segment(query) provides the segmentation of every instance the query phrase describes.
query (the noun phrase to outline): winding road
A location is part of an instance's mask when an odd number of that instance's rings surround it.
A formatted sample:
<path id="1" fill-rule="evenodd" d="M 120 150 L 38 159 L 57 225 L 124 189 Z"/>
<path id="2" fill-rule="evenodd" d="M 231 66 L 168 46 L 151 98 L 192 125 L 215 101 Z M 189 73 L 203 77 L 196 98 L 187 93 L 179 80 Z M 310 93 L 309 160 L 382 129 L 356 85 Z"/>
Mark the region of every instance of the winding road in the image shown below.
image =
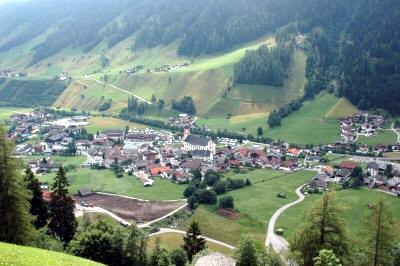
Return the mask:
<path id="1" fill-rule="evenodd" d="M 267 235 L 265 243 L 265 245 L 268 249 L 271 247 L 278 253 L 281 255 L 287 251 L 289 247 L 289 243 L 282 237 L 276 234 L 274 230 L 276 222 L 280 215 L 287 209 L 303 201 L 305 197 L 301 192 L 301 188 L 305 185 L 301 185 L 303 186 L 298 187 L 295 192 L 299 198 L 295 201 L 288 204 L 280 208 L 274 213 L 269 222 L 268 227 Z"/>

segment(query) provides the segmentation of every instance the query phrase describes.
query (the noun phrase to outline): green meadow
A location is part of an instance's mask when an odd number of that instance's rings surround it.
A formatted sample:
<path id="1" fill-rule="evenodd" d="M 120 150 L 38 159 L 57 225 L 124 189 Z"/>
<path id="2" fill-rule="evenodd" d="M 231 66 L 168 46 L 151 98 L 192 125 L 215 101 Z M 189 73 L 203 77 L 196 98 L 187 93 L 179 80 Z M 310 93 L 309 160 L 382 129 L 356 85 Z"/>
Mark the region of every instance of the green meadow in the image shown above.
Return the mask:
<path id="1" fill-rule="evenodd" d="M 375 201 L 381 197 L 385 199 L 391 206 L 394 216 L 398 219 L 400 219 L 400 198 L 376 191 L 365 189 L 348 189 L 336 191 L 337 202 L 342 205 L 345 209 L 342 216 L 348 227 L 350 234 L 354 237 L 365 235 L 368 229 L 368 219 L 367 217 L 370 211 L 368 204 Z M 284 231 L 284 237 L 289 240 L 293 239 L 296 230 L 304 219 L 304 215 L 322 196 L 318 194 L 307 195 L 305 200 L 299 204 L 286 210 L 279 218 L 276 225 L 275 229 L 282 228 Z M 400 230 L 397 230 L 397 236 L 400 237 Z M 396 231 L 394 228 L 394 234 Z"/>
<path id="2" fill-rule="evenodd" d="M 220 197 L 227 196 L 232 196 L 234 199 L 235 209 L 240 212 L 240 218 L 236 219 L 231 219 L 220 216 L 216 213 L 216 206 L 201 206 L 197 208 L 191 219 L 199 223 L 204 235 L 234 245 L 238 243 L 241 235 L 248 234 L 252 235 L 255 239 L 261 243 L 265 242 L 265 236 L 269 220 L 275 211 L 284 205 L 296 199 L 295 189 L 310 180 L 315 173 L 310 171 L 302 171 L 290 173 L 268 169 L 261 169 L 252 171 L 245 174 L 227 174 L 232 178 L 247 178 L 252 182 L 251 186 L 247 187 L 220 195 Z M 280 191 L 288 195 L 286 199 L 278 198 L 277 195 Z"/>

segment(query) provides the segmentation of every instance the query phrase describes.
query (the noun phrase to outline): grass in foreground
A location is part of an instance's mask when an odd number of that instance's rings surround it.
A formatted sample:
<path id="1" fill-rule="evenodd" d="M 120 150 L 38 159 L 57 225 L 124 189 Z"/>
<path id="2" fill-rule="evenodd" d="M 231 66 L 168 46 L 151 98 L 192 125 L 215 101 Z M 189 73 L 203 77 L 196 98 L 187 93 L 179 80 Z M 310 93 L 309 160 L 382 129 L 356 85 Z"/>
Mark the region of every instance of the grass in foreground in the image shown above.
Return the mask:
<path id="1" fill-rule="evenodd" d="M 380 197 L 384 197 L 392 208 L 393 209 L 393 213 L 397 219 L 400 219 L 400 198 L 389 195 L 376 191 L 364 189 L 348 189 L 344 190 L 337 190 L 337 196 L 338 202 L 342 204 L 346 209 L 343 214 L 343 218 L 348 226 L 351 235 L 356 236 L 365 235 L 368 227 L 367 215 L 371 212 L 367 205 L 372 202 L 377 200 Z M 280 228 L 284 229 L 284 237 L 289 240 L 293 239 L 296 229 L 301 223 L 304 214 L 315 204 L 317 200 L 321 198 L 321 195 L 313 194 L 306 197 L 304 201 L 294 207 L 290 208 L 283 213 L 277 221 L 276 228 Z M 397 231 L 398 237 L 400 237 L 400 231 Z M 393 233 L 397 232 L 394 228 Z"/>
<path id="2" fill-rule="evenodd" d="M 84 266 L 99 265 L 104 265 L 102 264 L 65 254 L 56 252 L 39 249 L 30 247 L 20 246 L 10 244 L 0 243 L 0 265 L 13 265 L 28 266 L 35 265 L 70 266 L 80 265 Z"/>
<path id="3" fill-rule="evenodd" d="M 170 250 L 176 249 L 182 245 L 183 245 L 183 237 L 184 235 L 176 233 L 166 233 L 150 237 L 149 240 L 148 246 L 149 250 L 153 250 L 155 246 L 155 241 L 157 237 L 160 237 L 161 239 L 162 244 L 168 248 Z M 207 247 L 212 251 L 219 252 L 224 254 L 228 256 L 233 256 L 234 250 L 225 247 L 209 241 L 207 241 Z"/>
<path id="4" fill-rule="evenodd" d="M 275 211 L 284 205 L 297 199 L 295 189 L 306 182 L 310 180 L 315 173 L 310 171 L 303 171 L 291 173 L 280 172 L 273 170 L 260 169 L 260 170 L 251 171 L 246 174 L 230 175 L 231 178 L 248 178 L 253 183 L 251 186 L 227 193 L 220 196 L 232 196 L 234 199 L 235 207 L 240 213 L 240 218 L 233 220 L 220 216 L 215 213 L 217 207 L 207 206 L 200 206 L 191 218 L 199 223 L 204 235 L 234 245 L 238 243 L 241 235 L 249 234 L 262 244 L 265 240 L 265 236 L 269 220 Z M 279 192 L 287 193 L 287 198 L 283 199 L 276 197 Z"/>

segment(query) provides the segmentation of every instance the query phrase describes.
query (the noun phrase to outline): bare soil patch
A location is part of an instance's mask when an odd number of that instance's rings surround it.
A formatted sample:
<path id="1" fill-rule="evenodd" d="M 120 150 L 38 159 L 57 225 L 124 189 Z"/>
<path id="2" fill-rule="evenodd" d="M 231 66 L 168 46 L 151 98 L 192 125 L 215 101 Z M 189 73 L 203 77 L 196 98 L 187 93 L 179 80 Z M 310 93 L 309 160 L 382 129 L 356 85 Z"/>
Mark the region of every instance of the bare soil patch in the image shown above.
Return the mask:
<path id="1" fill-rule="evenodd" d="M 216 212 L 217 214 L 221 216 L 232 220 L 235 220 L 241 217 L 240 212 L 236 211 L 232 209 L 218 209 Z"/>
<path id="2" fill-rule="evenodd" d="M 100 207 L 109 211 L 126 220 L 138 222 L 139 223 L 151 221 L 160 218 L 165 215 L 184 205 L 184 202 L 146 202 L 128 198 L 122 197 L 115 195 L 109 195 L 97 194 L 96 193 L 83 197 L 75 197 L 76 202 L 85 201 L 86 203 L 90 203 L 94 206 Z"/>

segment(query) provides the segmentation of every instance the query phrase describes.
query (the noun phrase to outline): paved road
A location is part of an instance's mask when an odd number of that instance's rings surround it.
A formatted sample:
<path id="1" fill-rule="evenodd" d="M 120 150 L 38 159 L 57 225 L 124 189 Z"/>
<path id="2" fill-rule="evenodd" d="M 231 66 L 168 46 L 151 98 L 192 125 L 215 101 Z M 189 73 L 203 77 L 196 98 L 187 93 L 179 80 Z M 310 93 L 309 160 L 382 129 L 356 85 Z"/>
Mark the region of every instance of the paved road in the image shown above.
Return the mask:
<path id="1" fill-rule="evenodd" d="M 303 201 L 305 197 L 301 192 L 301 188 L 305 185 L 301 185 L 303 186 L 298 187 L 295 192 L 299 198 L 295 201 L 288 204 L 282 207 L 275 212 L 271 218 L 269 222 L 266 240 L 265 242 L 265 246 L 269 249 L 271 247 L 278 253 L 281 255 L 288 250 L 289 244 L 283 237 L 276 235 L 274 230 L 276 222 L 280 215 L 287 209 Z"/>
<path id="2" fill-rule="evenodd" d="M 154 236 L 166 233 L 175 233 L 185 235 L 186 233 L 185 231 L 173 229 L 165 228 L 160 228 L 160 231 L 155 233 L 150 234 L 150 236 Z M 226 243 L 213 239 L 203 236 L 201 237 L 203 237 L 208 241 L 225 247 L 231 249 L 235 249 L 235 247 Z"/>

